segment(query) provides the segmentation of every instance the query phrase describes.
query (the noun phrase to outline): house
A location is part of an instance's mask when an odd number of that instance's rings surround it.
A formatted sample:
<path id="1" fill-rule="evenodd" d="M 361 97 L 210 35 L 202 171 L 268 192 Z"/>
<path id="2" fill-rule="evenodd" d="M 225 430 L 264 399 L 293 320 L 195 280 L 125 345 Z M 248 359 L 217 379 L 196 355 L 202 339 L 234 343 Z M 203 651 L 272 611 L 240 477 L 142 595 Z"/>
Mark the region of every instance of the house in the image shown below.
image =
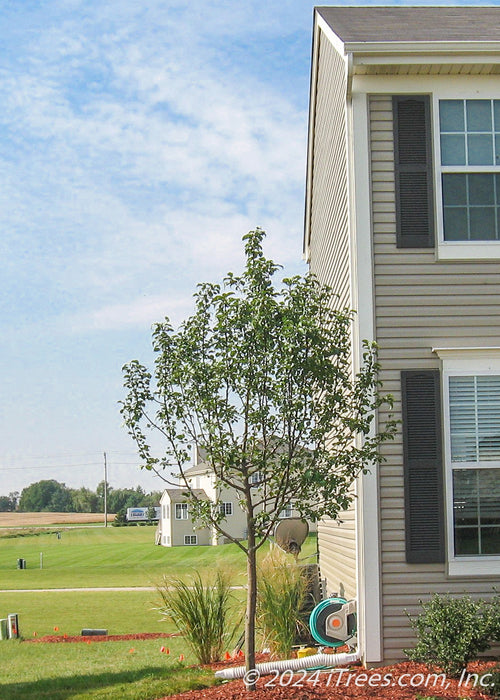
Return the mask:
<path id="1" fill-rule="evenodd" d="M 186 495 L 186 489 L 182 487 L 167 489 L 163 492 L 160 502 L 161 512 L 156 537 L 156 543 L 165 546 L 190 545 L 209 545 L 228 544 L 232 539 L 243 540 L 247 537 L 245 513 L 239 503 L 240 497 L 235 488 L 217 486 L 213 470 L 205 460 L 206 456 L 202 449 L 196 449 L 193 458 L 194 464 L 183 472 L 195 495 L 219 504 L 226 517 L 223 527 L 231 537 L 226 537 L 217 532 L 215 528 L 199 528 L 193 524 Z M 290 503 L 279 516 L 284 519 L 298 516 L 297 512 Z M 256 489 L 260 483 L 257 472 L 254 476 Z M 310 526 L 310 530 L 314 530 L 315 526 Z"/>
<path id="2" fill-rule="evenodd" d="M 171 488 L 164 491 L 160 500 L 160 517 L 155 538 L 156 543 L 166 547 L 189 545 L 211 545 L 212 534 L 209 528 L 203 527 L 195 527 L 191 518 L 185 490 L 178 488 Z M 194 494 L 198 499 L 208 499 L 207 495 L 203 489 L 195 489 Z"/>
<path id="3" fill-rule="evenodd" d="M 357 309 L 353 338 L 353 364 L 359 368 L 362 338 L 378 342 L 383 388 L 394 396 L 394 417 L 402 422 L 396 441 L 382 445 L 384 464 L 358 479 L 354 505 L 339 524 L 325 520 L 318 528 L 320 567 L 328 593 L 357 599 L 360 652 L 365 663 L 386 663 L 403 658 L 402 649 L 415 643 L 405 611 L 419 612 L 418 599 L 428 599 L 433 592 L 487 596 L 500 584 L 500 70 L 500 7 L 318 7 L 314 14 L 304 251 L 312 272 L 336 291 L 341 306 Z M 388 416 L 381 411 L 376 420 L 382 425 Z"/>

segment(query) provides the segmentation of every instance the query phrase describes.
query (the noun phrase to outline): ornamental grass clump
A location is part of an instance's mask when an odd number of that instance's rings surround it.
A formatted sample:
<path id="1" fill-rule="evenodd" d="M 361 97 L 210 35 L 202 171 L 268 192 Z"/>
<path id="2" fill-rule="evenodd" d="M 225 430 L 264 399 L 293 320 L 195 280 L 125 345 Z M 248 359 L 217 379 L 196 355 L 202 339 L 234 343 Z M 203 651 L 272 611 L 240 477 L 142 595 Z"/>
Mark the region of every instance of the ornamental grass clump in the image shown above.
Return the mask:
<path id="1" fill-rule="evenodd" d="M 260 569 L 258 583 L 257 612 L 257 622 L 265 643 L 270 649 L 272 654 L 279 658 L 288 658 L 296 639 L 305 628 L 305 624 L 302 618 L 302 611 L 310 588 L 308 576 L 304 573 L 305 569 L 289 556 L 279 550 L 273 549 L 262 562 Z"/>
<path id="2" fill-rule="evenodd" d="M 199 663 L 206 664 L 221 660 L 224 652 L 230 645 L 240 623 L 236 611 L 236 602 L 231 593 L 229 577 L 218 571 L 211 581 L 204 582 L 198 572 L 188 582 L 178 578 L 165 577 L 157 589 L 162 604 L 157 608 L 164 619 L 171 620 L 184 636 Z"/>
<path id="3" fill-rule="evenodd" d="M 403 649 L 404 653 L 412 660 L 426 663 L 431 666 L 436 666 L 452 677 L 459 677 L 469 661 L 476 658 L 478 654 L 489 649 L 494 642 L 500 641 L 500 597 L 497 593 L 491 600 L 478 599 L 474 600 L 468 595 L 457 597 L 435 594 L 426 602 L 420 601 L 422 612 L 414 619 L 407 612 L 412 628 L 416 631 L 417 643 L 413 649 Z"/>

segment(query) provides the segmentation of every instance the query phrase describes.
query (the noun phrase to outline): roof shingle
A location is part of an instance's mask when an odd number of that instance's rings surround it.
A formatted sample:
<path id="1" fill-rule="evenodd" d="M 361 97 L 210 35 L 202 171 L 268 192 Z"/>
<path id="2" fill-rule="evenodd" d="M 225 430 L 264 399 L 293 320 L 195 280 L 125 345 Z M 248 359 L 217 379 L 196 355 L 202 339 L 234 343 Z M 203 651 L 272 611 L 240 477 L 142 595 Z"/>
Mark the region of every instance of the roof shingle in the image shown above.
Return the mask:
<path id="1" fill-rule="evenodd" d="M 373 42 L 399 42 L 468 41 L 472 42 L 483 41 L 499 41 L 500 6 L 471 6 L 449 7 L 445 6 L 393 7 L 348 7 L 333 6 L 315 8 L 319 14 L 344 43 Z"/>

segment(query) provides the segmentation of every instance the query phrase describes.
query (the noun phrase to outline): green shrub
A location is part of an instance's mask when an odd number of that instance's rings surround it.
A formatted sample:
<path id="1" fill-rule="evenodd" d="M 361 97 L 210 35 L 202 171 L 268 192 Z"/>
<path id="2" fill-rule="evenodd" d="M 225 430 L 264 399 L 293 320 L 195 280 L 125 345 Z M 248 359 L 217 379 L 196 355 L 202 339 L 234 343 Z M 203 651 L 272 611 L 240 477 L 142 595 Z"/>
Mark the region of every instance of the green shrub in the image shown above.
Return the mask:
<path id="1" fill-rule="evenodd" d="M 420 661 L 440 668 L 449 676 L 459 676 L 469 661 L 485 650 L 489 649 L 492 642 L 500 640 L 500 598 L 497 594 L 490 600 L 474 600 L 468 595 L 457 598 L 435 594 L 428 602 L 420 602 L 423 612 L 415 618 L 408 615 L 412 628 L 416 631 L 417 643 L 414 649 L 405 649 L 404 653 L 413 661 Z"/>
<path id="2" fill-rule="evenodd" d="M 266 643 L 274 655 L 283 658 L 289 657 L 294 641 L 305 625 L 301 618 L 301 613 L 309 587 L 308 579 L 304 574 L 304 569 L 294 560 L 279 550 L 273 549 L 264 559 L 259 570 L 257 608 L 257 623 Z"/>
<path id="3" fill-rule="evenodd" d="M 199 663 L 206 664 L 220 660 L 225 649 L 229 647 L 239 623 L 236 619 L 235 600 L 231 594 L 231 587 L 228 577 L 217 571 L 212 581 L 205 583 L 197 572 L 188 583 L 178 578 L 165 577 L 157 589 L 162 604 L 157 608 L 165 619 L 171 620 L 185 637 Z"/>
<path id="4" fill-rule="evenodd" d="M 481 681 L 481 687 L 484 687 L 486 692 L 494 698 L 500 698 L 500 665 L 493 668 L 486 674 L 487 678 L 484 679 L 484 686 Z"/>
<path id="5" fill-rule="evenodd" d="M 121 509 L 116 513 L 115 518 L 111 524 L 115 527 L 119 527 L 126 526 L 127 524 L 126 512 L 125 509 Z"/>

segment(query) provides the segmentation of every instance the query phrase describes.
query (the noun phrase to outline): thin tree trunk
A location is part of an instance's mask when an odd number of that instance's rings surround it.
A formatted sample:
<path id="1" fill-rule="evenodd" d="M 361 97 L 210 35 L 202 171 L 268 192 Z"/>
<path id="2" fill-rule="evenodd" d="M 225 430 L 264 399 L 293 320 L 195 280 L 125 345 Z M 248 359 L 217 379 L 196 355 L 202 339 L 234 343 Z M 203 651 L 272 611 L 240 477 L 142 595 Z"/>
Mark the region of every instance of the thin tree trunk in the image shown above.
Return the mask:
<path id="1" fill-rule="evenodd" d="M 255 669 L 255 632 L 257 593 L 256 549 L 255 548 L 255 534 L 253 530 L 253 518 L 247 518 L 248 534 L 247 571 L 247 602 L 245 622 L 245 646 L 246 672 Z M 246 686 L 250 690 L 256 690 L 255 682 L 251 682 Z"/>

